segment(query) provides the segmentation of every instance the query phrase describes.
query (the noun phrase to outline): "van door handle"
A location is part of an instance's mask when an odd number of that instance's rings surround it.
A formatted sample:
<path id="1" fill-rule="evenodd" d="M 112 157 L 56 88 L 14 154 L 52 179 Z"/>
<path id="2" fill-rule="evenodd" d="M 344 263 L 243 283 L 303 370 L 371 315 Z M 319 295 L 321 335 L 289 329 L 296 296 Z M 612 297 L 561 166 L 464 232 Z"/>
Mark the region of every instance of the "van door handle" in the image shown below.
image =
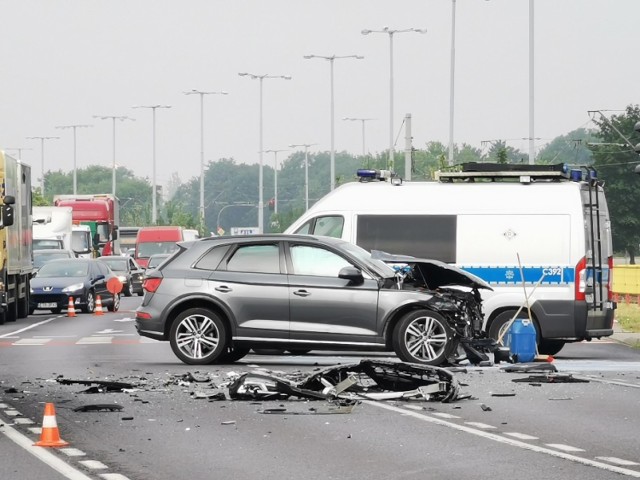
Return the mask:
<path id="1" fill-rule="evenodd" d="M 223 285 L 223 286 L 216 287 L 215 290 L 219 292 L 226 293 L 231 292 L 232 290 L 230 287 L 226 286 Z"/>
<path id="2" fill-rule="evenodd" d="M 302 297 L 306 297 L 311 295 L 311 293 L 305 290 L 296 290 L 298 291 L 294 291 L 293 294 Z"/>

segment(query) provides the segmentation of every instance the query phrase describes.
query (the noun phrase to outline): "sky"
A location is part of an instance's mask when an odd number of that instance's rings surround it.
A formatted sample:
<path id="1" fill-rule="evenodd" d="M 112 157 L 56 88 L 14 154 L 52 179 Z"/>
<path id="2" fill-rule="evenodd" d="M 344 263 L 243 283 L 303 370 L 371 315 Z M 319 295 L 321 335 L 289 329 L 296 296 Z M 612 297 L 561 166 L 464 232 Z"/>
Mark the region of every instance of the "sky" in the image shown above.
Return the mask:
<path id="1" fill-rule="evenodd" d="M 34 166 L 34 184 L 39 184 L 42 157 L 41 142 L 25 137 L 56 136 L 60 139 L 45 141 L 44 169 L 70 172 L 74 167 L 73 129 L 55 128 L 70 125 L 92 125 L 76 128 L 76 168 L 99 165 L 111 168 L 113 160 L 113 121 L 93 116 L 128 116 L 136 121 L 116 121 L 116 163 L 133 171 L 136 176 L 153 178 L 153 110 L 132 106 L 170 105 L 171 109 L 156 109 L 155 140 L 156 183 L 166 186 L 174 172 L 185 182 L 199 175 L 202 137 L 205 163 L 231 157 L 240 163 L 259 163 L 261 82 L 263 150 L 290 149 L 277 157 L 281 161 L 292 153 L 291 144 L 314 144 L 309 151 L 331 151 L 331 63 L 323 59 L 303 59 L 305 55 L 335 56 L 360 55 L 365 59 L 344 58 L 333 61 L 335 150 L 362 154 L 362 122 L 344 121 L 345 117 L 365 118 L 366 151 L 375 154 L 388 149 L 390 133 L 390 36 L 385 33 L 360 34 L 362 30 L 426 28 L 428 33 L 398 33 L 393 36 L 394 132 L 398 152 L 404 149 L 403 117 L 412 114 L 413 147 L 422 149 L 430 141 L 449 142 L 452 0 L 0 0 L 0 147 Z M 593 126 L 589 111 L 600 110 L 608 115 L 640 101 L 640 0 L 534 0 L 534 136 L 537 151 L 554 138 L 581 127 Z M 508 145 L 527 152 L 529 132 L 529 0 L 455 0 L 455 75 L 454 142 L 484 149 L 491 140 L 506 140 Z M 201 137 L 200 96 L 183 94 L 193 89 L 229 93 L 204 96 L 204 133 Z M 237 75 L 241 72 L 291 76 L 291 80 L 266 78 L 262 82 Z M 264 165 L 273 165 L 274 154 L 264 153 Z"/>

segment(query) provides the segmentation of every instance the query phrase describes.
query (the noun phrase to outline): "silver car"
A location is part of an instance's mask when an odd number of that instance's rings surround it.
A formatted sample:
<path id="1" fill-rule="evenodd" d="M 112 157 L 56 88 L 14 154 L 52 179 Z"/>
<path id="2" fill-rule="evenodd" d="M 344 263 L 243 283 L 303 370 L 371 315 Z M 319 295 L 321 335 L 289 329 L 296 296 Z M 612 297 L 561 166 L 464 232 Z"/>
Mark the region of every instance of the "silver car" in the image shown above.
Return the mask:
<path id="1" fill-rule="evenodd" d="M 142 304 L 136 311 L 136 328 L 140 335 L 163 341 L 169 341 L 176 356 L 189 365 L 231 362 L 243 357 L 252 348 L 276 348 L 290 350 L 392 350 L 405 362 L 440 365 L 455 355 L 463 340 L 479 336 L 482 322 L 481 299 L 478 289 L 490 287 L 479 278 L 441 262 L 408 258 L 390 264 L 373 258 L 369 252 L 339 239 L 298 235 L 256 235 L 237 237 L 213 237 L 179 244 L 179 250 L 158 268 L 148 273 L 143 285 L 145 292 Z"/>

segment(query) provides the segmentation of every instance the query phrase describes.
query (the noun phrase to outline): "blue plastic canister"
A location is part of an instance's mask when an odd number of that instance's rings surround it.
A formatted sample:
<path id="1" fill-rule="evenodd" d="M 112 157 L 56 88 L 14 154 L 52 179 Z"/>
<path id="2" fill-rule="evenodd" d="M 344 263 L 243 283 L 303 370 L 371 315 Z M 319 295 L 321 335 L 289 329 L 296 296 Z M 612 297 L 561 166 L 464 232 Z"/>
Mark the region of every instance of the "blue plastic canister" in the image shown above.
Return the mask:
<path id="1" fill-rule="evenodd" d="M 536 356 L 536 331 L 534 326 L 528 318 L 516 318 L 509 329 L 505 344 L 509 346 L 511 352 L 516 362 L 520 363 L 533 361 Z"/>

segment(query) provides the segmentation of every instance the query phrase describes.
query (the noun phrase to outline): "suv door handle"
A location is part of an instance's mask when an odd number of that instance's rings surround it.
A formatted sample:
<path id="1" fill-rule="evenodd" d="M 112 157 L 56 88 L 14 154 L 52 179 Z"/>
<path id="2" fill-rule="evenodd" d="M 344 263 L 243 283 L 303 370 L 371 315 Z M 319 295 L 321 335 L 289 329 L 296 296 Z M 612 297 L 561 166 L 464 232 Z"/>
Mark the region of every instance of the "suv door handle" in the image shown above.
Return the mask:
<path id="1" fill-rule="evenodd" d="M 305 297 L 310 296 L 311 294 L 311 293 L 305 290 L 296 290 L 298 291 L 294 291 L 293 294 L 298 296 Z"/>
<path id="2" fill-rule="evenodd" d="M 226 286 L 218 286 L 220 287 L 216 287 L 215 290 L 223 293 L 227 293 L 232 291 L 232 289 L 230 287 Z"/>

